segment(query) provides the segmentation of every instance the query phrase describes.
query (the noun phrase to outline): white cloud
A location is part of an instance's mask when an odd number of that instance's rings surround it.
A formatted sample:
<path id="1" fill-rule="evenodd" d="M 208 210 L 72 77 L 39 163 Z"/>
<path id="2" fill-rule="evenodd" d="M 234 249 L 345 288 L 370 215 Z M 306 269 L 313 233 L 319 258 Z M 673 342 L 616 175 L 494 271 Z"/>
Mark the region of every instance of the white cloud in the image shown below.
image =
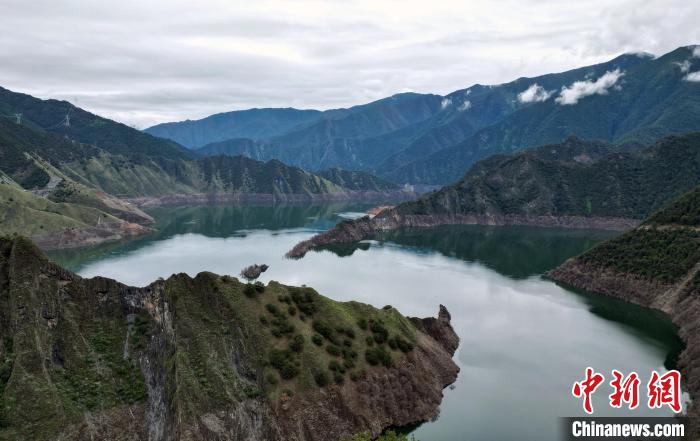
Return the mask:
<path id="1" fill-rule="evenodd" d="M 518 94 L 518 99 L 521 103 L 540 102 L 545 101 L 550 98 L 554 91 L 548 91 L 543 87 L 535 83 L 534 83 L 524 91 Z"/>
<path id="2" fill-rule="evenodd" d="M 469 109 L 473 106 L 472 105 L 471 101 L 467 100 L 463 102 L 458 108 L 459 111 L 464 111 Z"/>
<path id="3" fill-rule="evenodd" d="M 687 81 L 696 82 L 700 82 L 700 71 L 695 71 L 697 72 L 692 72 L 687 75 L 686 75 L 684 79 Z"/>
<path id="4" fill-rule="evenodd" d="M 441 102 L 441 109 L 444 109 L 451 105 L 452 105 L 452 100 L 448 98 L 444 98 Z"/>
<path id="5" fill-rule="evenodd" d="M 614 86 L 619 79 L 625 74 L 618 68 L 613 71 L 609 71 L 594 81 L 589 80 L 583 81 L 577 81 L 567 87 L 563 87 L 559 95 L 555 100 L 558 104 L 565 105 L 572 105 L 577 104 L 580 99 L 596 94 L 600 95 L 604 95 L 608 93 L 608 89 Z"/>
<path id="6" fill-rule="evenodd" d="M 679 62 L 673 63 L 677 65 L 682 73 L 687 73 L 689 70 L 691 66 L 691 64 L 689 60 L 684 60 L 683 62 Z"/>
<path id="7" fill-rule="evenodd" d="M 507 0 L 426 2 L 417 0 L 348 0 L 344 1 L 220 0 L 132 0 L 108 1 L 72 0 L 0 0 L 0 60 L 7 60 L 0 70 L 0 86 L 45 98 L 78 99 L 78 105 L 96 113 L 142 127 L 160 122 L 199 118 L 218 112 L 255 107 L 292 107 L 325 109 L 351 106 L 390 96 L 404 89 L 444 96 L 474 84 L 494 84 L 601 63 L 626 52 L 645 51 L 659 54 L 700 42 L 700 2 L 684 0 L 591 0 L 584 2 L 563 2 L 559 0 Z"/>

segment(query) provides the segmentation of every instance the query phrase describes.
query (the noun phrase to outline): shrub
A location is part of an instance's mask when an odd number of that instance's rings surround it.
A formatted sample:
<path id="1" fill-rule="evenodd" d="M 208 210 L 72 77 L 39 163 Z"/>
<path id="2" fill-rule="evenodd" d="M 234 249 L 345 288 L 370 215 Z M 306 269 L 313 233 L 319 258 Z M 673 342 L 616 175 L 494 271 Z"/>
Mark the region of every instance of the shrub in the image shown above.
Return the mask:
<path id="1" fill-rule="evenodd" d="M 392 309 L 392 305 L 386 305 L 381 309 L 385 310 L 389 310 Z"/>
<path id="2" fill-rule="evenodd" d="M 256 290 L 254 286 L 250 284 L 246 284 L 243 290 L 244 293 L 246 297 L 251 298 L 255 297 L 256 293 Z"/>
<path id="3" fill-rule="evenodd" d="M 391 365 L 392 361 L 391 356 L 382 346 L 377 346 L 366 350 L 365 354 L 365 358 L 367 362 L 371 365 L 376 365 L 381 364 L 387 367 Z"/>
<path id="4" fill-rule="evenodd" d="M 291 316 L 295 316 L 297 312 L 296 308 L 293 306 L 289 306 L 288 309 L 288 314 Z"/>
<path id="5" fill-rule="evenodd" d="M 337 356 L 341 355 L 341 351 L 340 347 L 337 346 L 332 344 L 329 344 L 326 348 L 326 350 L 330 355 Z"/>
<path id="6" fill-rule="evenodd" d="M 336 360 L 332 360 L 329 362 L 328 369 L 334 372 L 340 371 L 342 368 L 341 364 Z"/>
<path id="7" fill-rule="evenodd" d="M 319 387 L 325 387 L 329 384 L 330 380 L 328 373 L 324 371 L 319 371 L 314 375 L 314 379 L 316 383 Z"/>
<path id="8" fill-rule="evenodd" d="M 330 340 L 333 336 L 333 331 L 331 327 L 324 321 L 318 320 L 314 320 L 313 325 L 313 329 L 318 333 L 324 337 Z"/>
<path id="9" fill-rule="evenodd" d="M 296 305 L 299 310 L 306 315 L 311 316 L 316 312 L 316 304 L 315 304 L 313 291 L 307 289 L 303 290 L 295 288 L 291 292 L 291 299 Z"/>
<path id="10" fill-rule="evenodd" d="M 336 384 L 341 384 L 344 382 L 344 378 L 343 374 L 339 373 L 340 372 L 335 372 L 334 375 L 334 380 Z"/>
<path id="11" fill-rule="evenodd" d="M 312 337 L 312 342 L 318 346 L 322 346 L 324 341 L 322 336 L 319 334 L 314 334 Z"/>
<path id="12" fill-rule="evenodd" d="M 260 316 L 260 323 L 263 325 L 267 326 L 269 322 L 268 321 L 266 317 L 262 316 Z"/>
<path id="13" fill-rule="evenodd" d="M 353 329 L 351 328 L 347 328 L 345 332 L 346 336 L 351 339 L 354 339 L 355 337 L 355 333 Z"/>
<path id="14" fill-rule="evenodd" d="M 277 374 L 273 372 L 268 372 L 265 377 L 265 382 L 270 385 L 276 385 L 279 381 Z"/>
<path id="15" fill-rule="evenodd" d="M 272 349 L 270 352 L 269 361 L 272 366 L 279 371 L 280 375 L 283 379 L 291 379 L 298 375 L 300 371 L 293 354 L 291 350 Z"/>
<path id="16" fill-rule="evenodd" d="M 290 350 L 297 353 L 301 353 L 303 351 L 304 345 L 304 338 L 301 334 L 296 334 L 292 339 L 289 345 Z"/>
<path id="17" fill-rule="evenodd" d="M 276 305 L 268 303 L 266 306 L 266 309 L 272 314 L 276 316 L 280 315 L 280 311 L 279 309 Z"/>
<path id="18" fill-rule="evenodd" d="M 368 324 L 366 319 L 363 318 L 357 321 L 358 325 L 362 330 L 367 330 L 368 328 Z"/>
<path id="19" fill-rule="evenodd" d="M 367 346 L 373 346 L 375 342 L 373 337 L 371 336 L 367 336 L 366 338 L 366 342 Z"/>
<path id="20" fill-rule="evenodd" d="M 374 339 L 377 343 L 381 344 L 387 341 L 388 337 L 388 331 L 381 322 L 377 321 L 372 321 L 370 324 L 370 328 L 373 334 Z"/>
<path id="21" fill-rule="evenodd" d="M 257 281 L 254 285 L 254 289 L 259 293 L 263 293 L 265 290 L 265 285 L 261 282 Z"/>

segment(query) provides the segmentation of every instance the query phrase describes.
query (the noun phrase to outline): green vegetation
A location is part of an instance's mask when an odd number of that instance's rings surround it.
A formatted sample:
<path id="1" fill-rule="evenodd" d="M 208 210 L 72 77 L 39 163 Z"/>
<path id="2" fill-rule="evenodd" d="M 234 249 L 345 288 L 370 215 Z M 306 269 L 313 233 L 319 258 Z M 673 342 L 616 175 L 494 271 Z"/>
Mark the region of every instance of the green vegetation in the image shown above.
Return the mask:
<path id="1" fill-rule="evenodd" d="M 57 203 L 8 184 L 0 184 L 0 234 L 44 235 L 72 228 L 80 229 L 96 225 L 99 220 L 103 222 L 118 222 L 117 218 L 95 208 L 69 203 L 61 202 Z"/>
<path id="2" fill-rule="evenodd" d="M 268 382 L 267 391 L 275 397 L 283 387 L 293 391 L 306 389 L 312 385 L 324 387 L 332 383 L 342 384 L 348 376 L 355 381 L 365 376 L 368 368 L 390 367 L 394 358 L 413 349 L 415 333 L 412 325 L 393 308 L 379 310 L 353 302 L 344 304 L 333 302 L 319 295 L 310 288 L 286 287 L 273 282 L 266 287 L 264 294 L 252 297 L 246 295 L 249 305 L 261 314 L 260 321 L 269 325 L 268 335 L 272 338 L 266 363 L 282 379 L 280 383 Z M 366 329 L 357 328 L 357 323 L 364 320 L 367 324 Z M 372 338 L 371 348 L 366 342 L 366 338 Z"/>
<path id="3" fill-rule="evenodd" d="M 700 220 L 699 214 L 700 186 L 672 202 L 654 214 L 640 227 L 600 244 L 578 258 L 583 262 L 590 264 L 608 267 L 620 272 L 633 274 L 667 283 L 676 283 L 686 275 L 700 260 Z"/>
<path id="4" fill-rule="evenodd" d="M 580 257 L 583 262 L 606 266 L 625 273 L 631 273 L 665 282 L 673 282 L 678 280 L 690 270 L 700 259 L 700 232 L 683 230 L 665 230 L 652 228 L 648 230 L 644 229 L 638 229 L 603 243 Z"/>
<path id="5" fill-rule="evenodd" d="M 439 215 L 462 214 L 588 216 L 634 218 L 641 219 L 700 183 L 700 133 L 665 138 L 648 148 L 637 151 L 616 152 L 611 145 L 571 138 L 560 144 L 546 145 L 509 156 L 495 156 L 478 163 L 457 183 L 398 206 L 383 215 L 388 217 L 394 213 L 406 215 Z"/>
<path id="6" fill-rule="evenodd" d="M 645 223 L 651 225 L 660 224 L 694 226 L 700 226 L 700 187 L 689 192 L 682 197 L 677 199 L 667 206 L 652 215 Z"/>

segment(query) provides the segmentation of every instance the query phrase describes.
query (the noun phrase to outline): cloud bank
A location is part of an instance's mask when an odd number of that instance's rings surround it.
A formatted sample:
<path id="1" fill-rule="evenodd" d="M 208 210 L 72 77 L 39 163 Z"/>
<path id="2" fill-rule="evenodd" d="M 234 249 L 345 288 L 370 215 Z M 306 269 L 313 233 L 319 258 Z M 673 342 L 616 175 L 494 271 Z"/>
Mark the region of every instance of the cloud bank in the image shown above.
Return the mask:
<path id="1" fill-rule="evenodd" d="M 614 86 L 617 82 L 625 74 L 616 68 L 614 71 L 608 71 L 596 80 L 576 81 L 567 87 L 563 87 L 559 95 L 554 101 L 561 105 L 576 105 L 580 99 L 593 95 L 604 95 L 608 93 L 608 89 Z"/>
<path id="2" fill-rule="evenodd" d="M 535 83 L 534 83 L 524 91 L 518 94 L 518 100 L 522 103 L 541 102 L 545 101 L 550 98 L 554 91 L 548 91 L 543 87 Z"/>
<path id="3" fill-rule="evenodd" d="M 172 120 L 195 119 L 219 112 L 255 107 L 340 108 L 369 102 L 406 90 L 444 95 L 475 84 L 496 84 L 603 62 L 627 52 L 646 51 L 659 54 L 700 41 L 700 2 L 683 0 L 591 0 L 584 2 L 563 2 L 559 0 L 503 0 L 426 2 L 417 0 L 278 1 L 210 0 L 139 0 L 103 1 L 79 0 L 1 0 L 0 5 L 0 37 L 0 86 L 45 98 L 67 99 L 93 112 L 141 127 Z"/>

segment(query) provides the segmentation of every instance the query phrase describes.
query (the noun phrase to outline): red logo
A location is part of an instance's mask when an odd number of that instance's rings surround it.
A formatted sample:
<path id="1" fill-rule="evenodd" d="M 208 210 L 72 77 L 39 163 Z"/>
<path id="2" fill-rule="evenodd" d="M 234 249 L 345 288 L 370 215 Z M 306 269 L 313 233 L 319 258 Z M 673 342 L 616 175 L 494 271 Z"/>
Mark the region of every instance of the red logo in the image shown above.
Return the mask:
<path id="1" fill-rule="evenodd" d="M 679 371 L 673 370 L 662 375 L 653 370 L 647 386 L 648 404 L 649 409 L 660 408 L 666 405 L 676 413 L 682 412 L 681 397 L 681 375 Z M 630 410 L 638 407 L 640 402 L 639 390 L 641 381 L 637 373 L 633 372 L 626 376 L 621 371 L 613 370 L 612 374 L 613 378 L 610 385 L 614 391 L 608 396 L 611 407 L 620 409 L 625 403 Z M 592 367 L 586 367 L 585 378 L 581 381 L 573 383 L 572 395 L 577 398 L 583 398 L 583 408 L 587 414 L 593 414 L 592 396 L 605 380 L 603 375 L 594 371 Z"/>
<path id="2" fill-rule="evenodd" d="M 681 375 L 677 370 L 673 370 L 661 375 L 655 371 L 652 372 L 651 378 L 647 386 L 649 399 L 648 404 L 649 408 L 659 408 L 667 404 L 675 413 L 681 412 L 681 405 L 680 401 L 681 391 L 680 385 Z"/>
<path id="3" fill-rule="evenodd" d="M 614 392 L 609 396 L 610 400 L 610 405 L 615 408 L 621 408 L 623 402 L 628 403 L 629 409 L 634 409 L 638 407 L 639 403 L 639 389 L 640 381 L 636 372 L 632 372 L 626 379 L 621 372 L 614 370 L 612 372 L 614 378 L 610 383 L 614 390 Z"/>
<path id="4" fill-rule="evenodd" d="M 586 376 L 583 381 L 574 383 L 572 391 L 573 395 L 578 398 L 584 397 L 584 402 L 583 406 L 585 411 L 589 414 L 593 414 L 593 408 L 591 400 L 591 396 L 595 391 L 604 381 L 603 375 L 594 372 L 592 368 L 588 367 L 586 370 Z"/>

